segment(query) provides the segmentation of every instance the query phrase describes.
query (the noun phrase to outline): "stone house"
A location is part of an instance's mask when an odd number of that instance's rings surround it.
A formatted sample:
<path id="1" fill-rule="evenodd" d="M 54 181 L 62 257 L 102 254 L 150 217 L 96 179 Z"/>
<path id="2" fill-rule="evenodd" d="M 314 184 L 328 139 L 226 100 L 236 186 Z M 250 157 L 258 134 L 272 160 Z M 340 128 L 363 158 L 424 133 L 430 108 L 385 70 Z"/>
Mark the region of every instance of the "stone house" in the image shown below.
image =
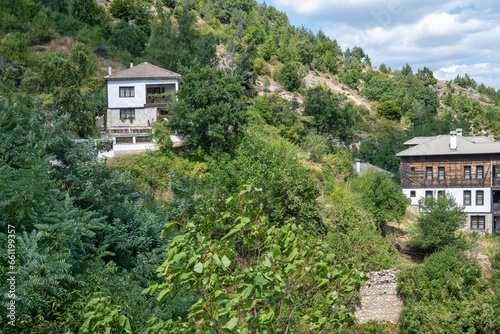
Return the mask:
<path id="1" fill-rule="evenodd" d="M 401 184 L 405 195 L 411 199 L 411 206 L 418 207 L 419 199 L 426 197 L 438 197 L 448 193 L 453 196 L 458 205 L 463 206 L 468 218 L 464 229 L 491 232 L 500 231 L 500 143 L 484 136 L 468 137 L 462 136 L 462 128 L 449 134 L 432 137 L 416 137 L 404 143 L 407 149 L 395 155 L 401 158 Z"/>
<path id="2" fill-rule="evenodd" d="M 108 75 L 103 78 L 106 82 L 107 106 L 107 113 L 106 130 L 108 135 L 112 137 L 114 142 L 119 141 L 134 143 L 138 141 L 149 141 L 149 134 L 151 130 L 151 123 L 163 116 L 167 117 L 165 109 L 167 105 L 171 104 L 175 98 L 175 94 L 179 89 L 180 74 L 170 71 L 145 62 L 135 66 L 131 63 L 131 67 L 113 74 L 110 66 Z"/>

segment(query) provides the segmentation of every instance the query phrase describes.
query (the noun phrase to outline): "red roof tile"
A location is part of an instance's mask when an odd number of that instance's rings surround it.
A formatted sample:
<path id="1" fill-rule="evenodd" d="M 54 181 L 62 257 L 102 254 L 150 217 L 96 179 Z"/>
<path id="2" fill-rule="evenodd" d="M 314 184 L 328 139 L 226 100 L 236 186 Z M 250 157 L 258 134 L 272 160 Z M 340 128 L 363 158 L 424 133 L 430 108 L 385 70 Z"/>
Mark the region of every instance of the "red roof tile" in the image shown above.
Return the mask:
<path id="1" fill-rule="evenodd" d="M 126 69 L 112 74 L 104 77 L 105 80 L 115 80 L 138 79 L 177 79 L 181 77 L 181 75 L 177 73 L 164 69 L 146 62 L 134 66 Z"/>

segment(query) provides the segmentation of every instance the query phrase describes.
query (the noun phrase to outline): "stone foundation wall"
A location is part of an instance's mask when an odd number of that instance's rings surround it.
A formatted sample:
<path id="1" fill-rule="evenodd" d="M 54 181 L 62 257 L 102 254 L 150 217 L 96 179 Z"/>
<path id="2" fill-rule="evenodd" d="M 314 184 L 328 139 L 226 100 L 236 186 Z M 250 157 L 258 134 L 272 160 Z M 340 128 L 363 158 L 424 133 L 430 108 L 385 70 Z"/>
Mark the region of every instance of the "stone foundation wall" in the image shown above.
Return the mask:
<path id="1" fill-rule="evenodd" d="M 356 306 L 353 313 L 354 316 L 359 323 L 364 323 L 370 320 L 382 321 L 384 320 L 396 323 L 398 320 L 400 312 L 403 306 L 403 302 L 396 291 L 398 270 L 384 270 L 386 271 L 366 273 L 370 280 L 360 290 L 362 300 Z"/>
<path id="2" fill-rule="evenodd" d="M 148 128 L 148 119 L 150 123 L 156 121 L 157 117 L 157 112 L 156 107 L 147 107 L 145 108 L 135 108 L 135 118 L 132 123 L 127 119 L 122 121 L 120 117 L 120 109 L 108 109 L 107 118 L 107 126 L 108 130 L 115 128 L 137 127 Z"/>

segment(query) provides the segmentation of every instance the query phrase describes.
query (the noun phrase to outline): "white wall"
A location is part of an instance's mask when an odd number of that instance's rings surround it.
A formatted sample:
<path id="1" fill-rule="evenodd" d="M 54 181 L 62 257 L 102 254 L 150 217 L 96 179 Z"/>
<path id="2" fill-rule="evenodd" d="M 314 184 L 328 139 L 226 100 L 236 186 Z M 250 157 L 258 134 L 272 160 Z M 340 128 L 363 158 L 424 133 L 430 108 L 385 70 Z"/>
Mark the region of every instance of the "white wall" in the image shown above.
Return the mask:
<path id="1" fill-rule="evenodd" d="M 418 189 L 403 189 L 403 193 L 409 198 L 411 199 L 411 205 L 418 205 L 418 201 L 425 196 L 425 192 L 430 190 L 434 192 L 434 197 L 437 198 L 438 191 L 442 190 L 449 194 L 453 196 L 458 205 L 464 206 L 465 212 L 491 212 L 491 198 L 492 192 L 491 188 L 436 188 L 424 189 L 420 188 Z M 484 205 L 476 206 L 476 191 L 481 190 L 483 191 L 483 201 Z M 464 205 L 464 190 L 468 190 L 471 191 L 471 205 L 465 206 Z M 410 197 L 411 191 L 416 191 L 416 197 Z"/>
<path id="2" fill-rule="evenodd" d="M 176 79 L 169 80 L 122 80 L 116 81 L 108 80 L 107 83 L 108 105 L 108 109 L 121 108 L 138 108 L 143 107 L 146 102 L 146 85 L 155 84 L 175 84 L 176 90 L 178 90 L 178 84 Z M 134 97 L 119 97 L 119 87 L 134 87 L 135 95 Z"/>

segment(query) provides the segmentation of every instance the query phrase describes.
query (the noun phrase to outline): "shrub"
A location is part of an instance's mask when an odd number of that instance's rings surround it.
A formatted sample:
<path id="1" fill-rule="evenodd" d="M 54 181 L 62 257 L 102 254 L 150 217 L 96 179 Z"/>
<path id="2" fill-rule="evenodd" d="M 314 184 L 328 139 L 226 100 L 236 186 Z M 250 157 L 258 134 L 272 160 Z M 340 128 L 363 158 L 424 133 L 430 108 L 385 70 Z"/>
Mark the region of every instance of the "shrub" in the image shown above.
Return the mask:
<path id="1" fill-rule="evenodd" d="M 411 233 L 411 243 L 417 246 L 426 248 L 432 251 L 438 250 L 449 245 L 463 245 L 463 239 L 457 234 L 457 230 L 462 227 L 466 219 L 466 215 L 463 207 L 458 206 L 453 197 L 449 193 L 444 196 L 436 199 L 433 197 L 427 197 L 420 200 L 419 203 L 422 214 L 419 218 L 414 230 Z"/>
<path id="2" fill-rule="evenodd" d="M 300 86 L 302 81 L 299 74 L 296 64 L 292 62 L 287 62 L 279 71 L 277 77 L 278 81 L 284 85 L 287 90 L 293 91 L 297 90 Z"/>
<path id="3" fill-rule="evenodd" d="M 242 185 L 249 184 L 262 189 L 259 199 L 271 221 L 283 222 L 289 220 L 314 228 L 322 226 L 317 207 L 316 199 L 319 194 L 314 182 L 309 176 L 307 171 L 296 157 L 297 151 L 284 140 L 271 138 L 267 133 L 257 132 L 248 133 L 236 151 L 234 159 L 230 159 L 228 155 L 223 156 L 211 162 L 210 167 L 211 176 L 207 182 L 211 183 L 206 187 L 214 189 L 207 197 L 215 196 L 219 199 L 207 200 L 204 204 L 204 208 L 199 208 L 199 215 L 209 223 L 211 215 L 214 211 L 214 205 L 221 206 L 221 199 L 231 194 Z"/>
<path id="4" fill-rule="evenodd" d="M 401 333 L 495 333 L 499 331 L 500 327 L 495 315 L 495 310 L 490 303 L 490 294 L 486 286 L 486 282 L 481 277 L 481 270 L 475 261 L 467 259 L 464 253 L 454 247 L 448 247 L 427 257 L 423 268 L 419 271 L 406 272 L 405 276 L 399 276 L 398 290 L 406 301 L 406 306 L 401 312 L 399 321 Z"/>
<path id="5" fill-rule="evenodd" d="M 406 211 L 406 207 L 410 204 L 410 200 L 402 193 L 401 187 L 386 174 L 378 172 L 367 172 L 361 177 L 355 186 L 361 194 L 360 199 L 360 204 L 370 212 L 376 220 L 379 227 L 382 228 L 388 222 L 392 220 L 398 220 L 402 218 Z"/>
<path id="6" fill-rule="evenodd" d="M 401 110 L 393 101 L 389 100 L 389 101 L 382 102 L 382 103 L 378 105 L 377 110 L 378 114 L 381 116 L 386 118 L 390 120 L 394 120 L 399 121 L 402 115 Z"/>

